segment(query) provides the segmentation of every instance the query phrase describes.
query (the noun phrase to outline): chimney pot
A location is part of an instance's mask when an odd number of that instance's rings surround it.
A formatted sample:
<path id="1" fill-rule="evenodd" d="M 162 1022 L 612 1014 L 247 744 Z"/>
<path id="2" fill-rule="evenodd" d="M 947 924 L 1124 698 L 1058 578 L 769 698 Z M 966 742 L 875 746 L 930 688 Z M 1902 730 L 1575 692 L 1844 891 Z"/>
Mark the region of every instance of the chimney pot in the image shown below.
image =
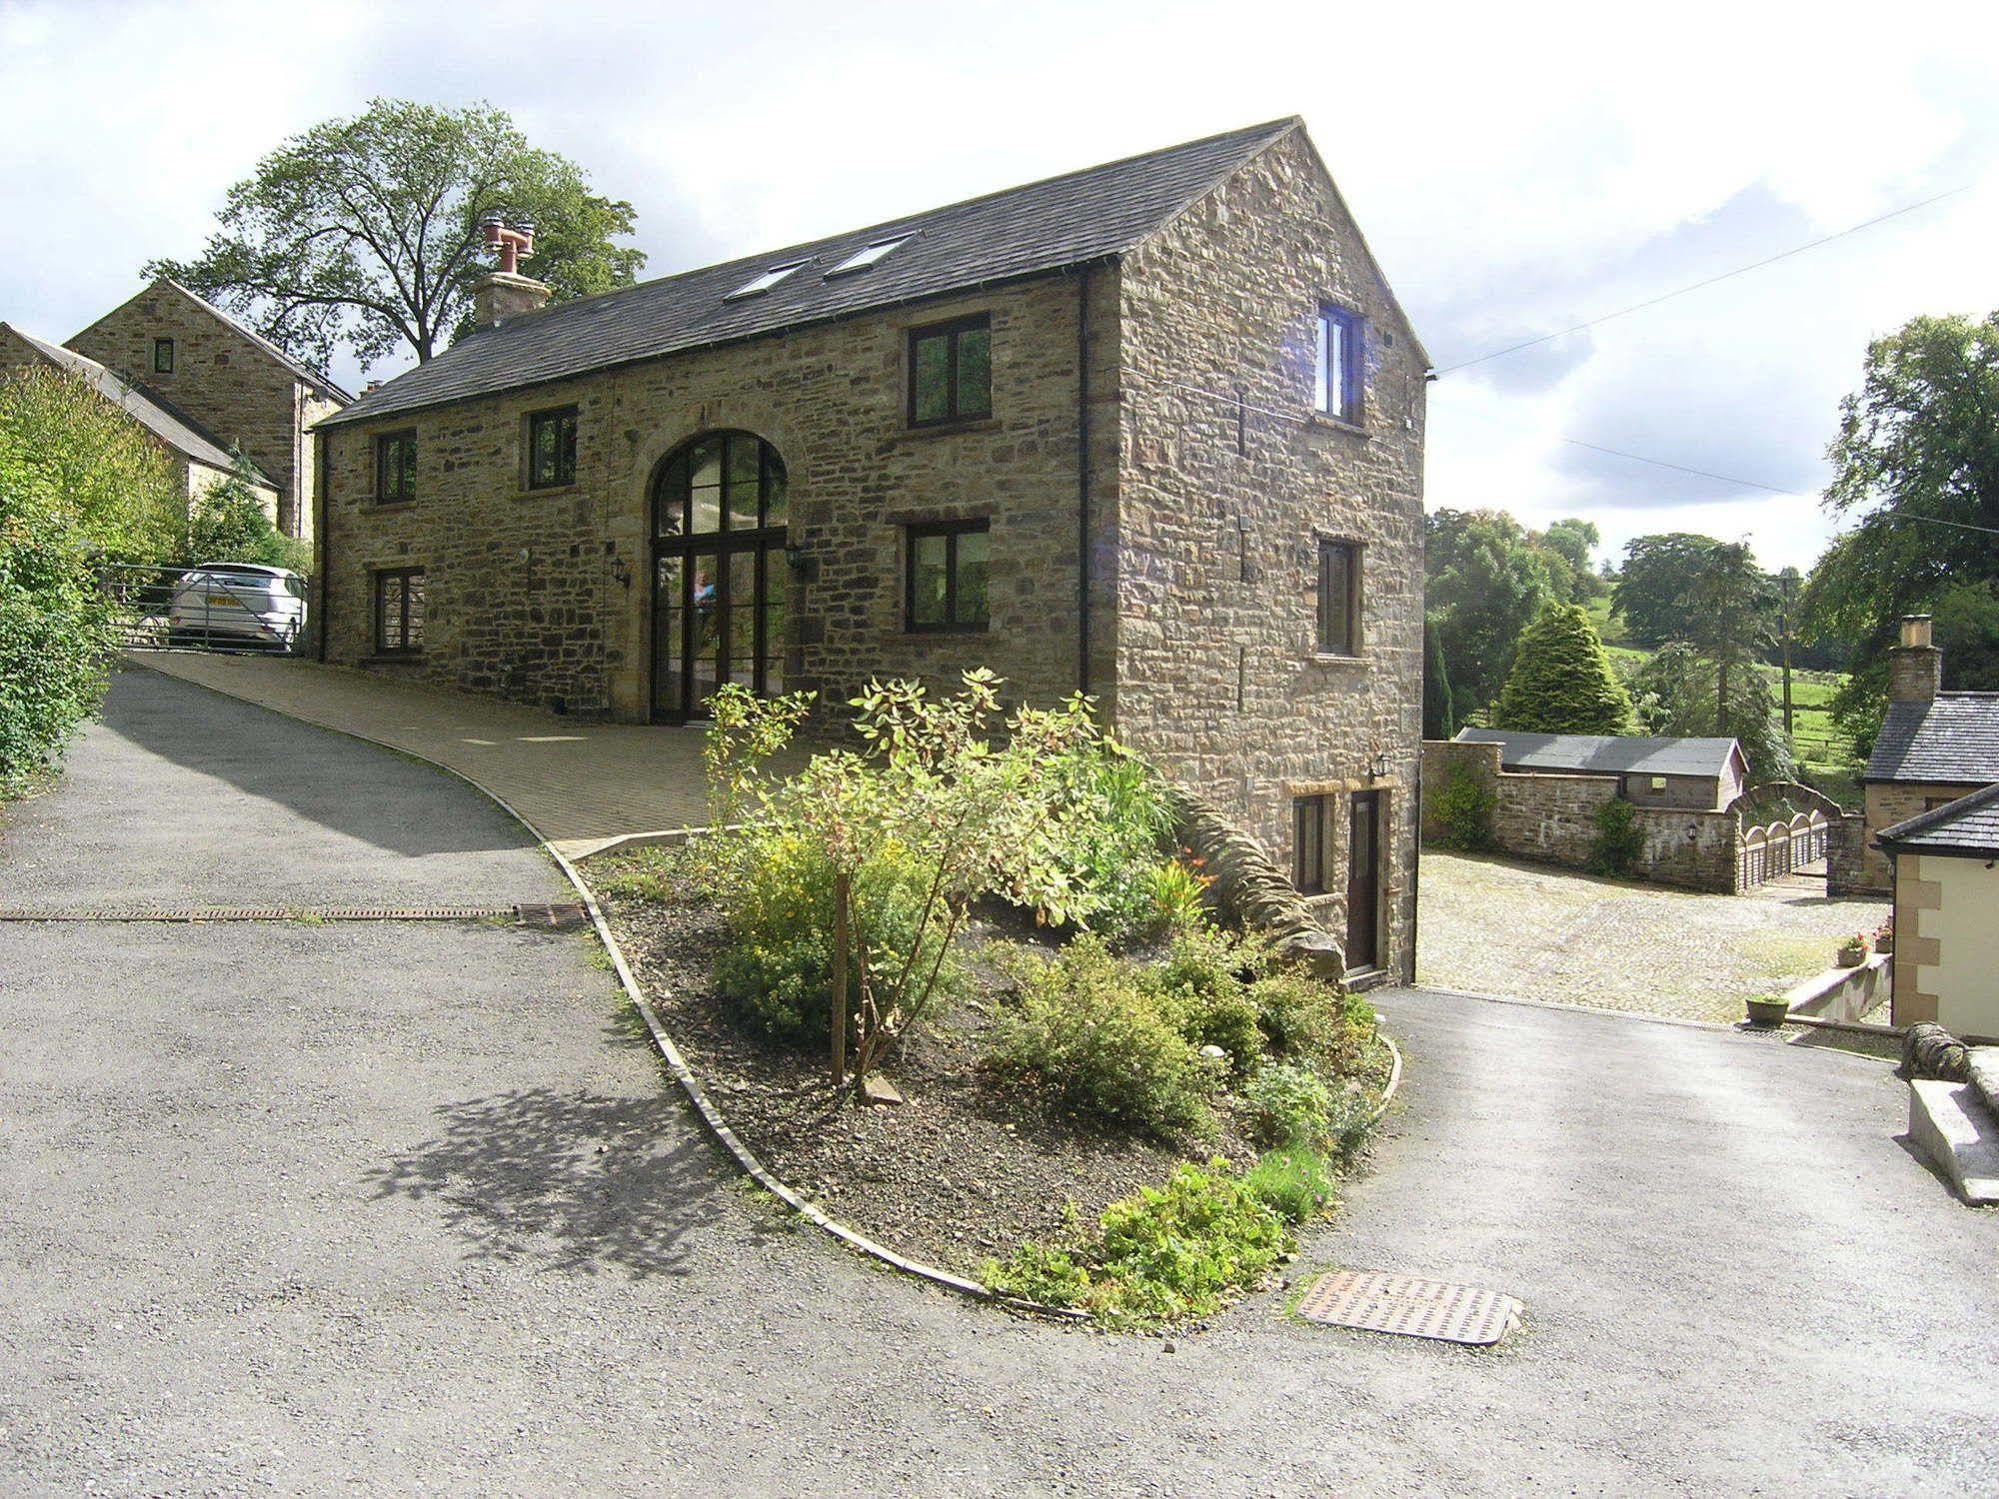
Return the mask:
<path id="1" fill-rule="evenodd" d="M 1926 648 L 1932 645 L 1932 617 L 1928 615 L 1912 615 L 1902 617 L 1900 624 L 1900 645 L 1905 648 Z"/>

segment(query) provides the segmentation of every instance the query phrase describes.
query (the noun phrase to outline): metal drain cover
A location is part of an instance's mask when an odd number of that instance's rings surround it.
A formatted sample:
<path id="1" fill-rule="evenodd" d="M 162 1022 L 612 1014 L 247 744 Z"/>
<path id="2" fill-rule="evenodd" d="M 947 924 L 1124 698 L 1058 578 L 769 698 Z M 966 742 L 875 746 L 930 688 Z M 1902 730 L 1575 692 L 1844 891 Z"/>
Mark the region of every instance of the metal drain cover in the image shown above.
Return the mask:
<path id="1" fill-rule="evenodd" d="M 1496 1344 L 1523 1318 L 1525 1306 L 1517 1299 L 1489 1289 L 1381 1272 L 1336 1271 L 1323 1274 L 1310 1286 L 1296 1307 L 1300 1317 L 1324 1324 L 1481 1346 Z"/>

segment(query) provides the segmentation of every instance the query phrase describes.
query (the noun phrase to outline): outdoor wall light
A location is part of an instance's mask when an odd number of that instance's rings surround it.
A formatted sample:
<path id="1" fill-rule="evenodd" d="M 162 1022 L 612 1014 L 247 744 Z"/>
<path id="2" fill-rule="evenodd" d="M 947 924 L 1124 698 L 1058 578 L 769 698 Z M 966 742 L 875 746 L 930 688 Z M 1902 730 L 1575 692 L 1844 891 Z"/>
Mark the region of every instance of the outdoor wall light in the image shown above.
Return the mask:
<path id="1" fill-rule="evenodd" d="M 1386 750 L 1378 750 L 1373 759 L 1370 769 L 1371 777 L 1378 780 L 1386 776 L 1388 769 L 1388 756 Z"/>
<path id="2" fill-rule="evenodd" d="M 631 567 L 623 556 L 614 556 L 611 566 L 612 574 L 620 585 L 628 589 L 631 585 L 633 576 Z"/>
<path id="3" fill-rule="evenodd" d="M 1688 843 L 1693 843 L 1698 841 L 1699 831 L 1699 827 L 1697 823 L 1690 823 L 1687 828 L 1686 836 Z"/>

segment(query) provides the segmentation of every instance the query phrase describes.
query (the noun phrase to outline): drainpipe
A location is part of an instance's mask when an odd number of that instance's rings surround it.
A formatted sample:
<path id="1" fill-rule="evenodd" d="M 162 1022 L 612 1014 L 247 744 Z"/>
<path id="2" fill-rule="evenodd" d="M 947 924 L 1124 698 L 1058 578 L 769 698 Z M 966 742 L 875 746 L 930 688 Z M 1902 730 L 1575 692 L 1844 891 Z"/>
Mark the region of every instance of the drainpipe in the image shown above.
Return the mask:
<path id="1" fill-rule="evenodd" d="M 1077 475 L 1079 518 L 1078 541 L 1078 569 L 1079 691 L 1087 695 L 1091 689 L 1090 652 L 1090 557 L 1091 547 L 1090 428 L 1088 377 L 1090 346 L 1088 328 L 1090 267 L 1081 267 L 1078 278 L 1077 317 Z"/>
<path id="2" fill-rule="evenodd" d="M 330 579 L 330 535 L 328 529 L 329 508 L 327 495 L 329 434 L 314 433 L 314 541 L 319 618 L 315 637 L 315 659 L 324 664 L 328 658 Z"/>

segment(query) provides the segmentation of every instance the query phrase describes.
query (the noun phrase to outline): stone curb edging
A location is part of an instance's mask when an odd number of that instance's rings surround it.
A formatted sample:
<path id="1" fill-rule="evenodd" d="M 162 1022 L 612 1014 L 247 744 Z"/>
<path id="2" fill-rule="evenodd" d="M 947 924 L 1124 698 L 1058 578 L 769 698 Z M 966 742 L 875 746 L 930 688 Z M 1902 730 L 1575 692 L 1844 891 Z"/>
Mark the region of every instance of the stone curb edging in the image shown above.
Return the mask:
<path id="1" fill-rule="evenodd" d="M 165 672 L 159 674 L 427 763 L 473 787 L 529 832 L 579 894 L 599 940 L 611 958 L 624 993 L 644 1023 L 654 1047 L 712 1135 L 722 1144 L 743 1172 L 793 1210 L 844 1245 L 894 1268 L 966 1297 L 1015 1311 L 1076 1324 L 1089 1320 L 1088 1312 L 1001 1295 L 980 1283 L 899 1254 L 831 1217 L 770 1172 L 724 1121 L 645 996 L 595 896 L 570 858 L 561 853 L 505 798 L 469 774 L 420 753 L 361 732 L 309 720 L 232 693 Z M 1392 1054 L 1391 1076 L 1373 1118 L 1383 1118 L 1401 1082 L 1402 1055 L 1391 1038 L 1377 1031 Z"/>

